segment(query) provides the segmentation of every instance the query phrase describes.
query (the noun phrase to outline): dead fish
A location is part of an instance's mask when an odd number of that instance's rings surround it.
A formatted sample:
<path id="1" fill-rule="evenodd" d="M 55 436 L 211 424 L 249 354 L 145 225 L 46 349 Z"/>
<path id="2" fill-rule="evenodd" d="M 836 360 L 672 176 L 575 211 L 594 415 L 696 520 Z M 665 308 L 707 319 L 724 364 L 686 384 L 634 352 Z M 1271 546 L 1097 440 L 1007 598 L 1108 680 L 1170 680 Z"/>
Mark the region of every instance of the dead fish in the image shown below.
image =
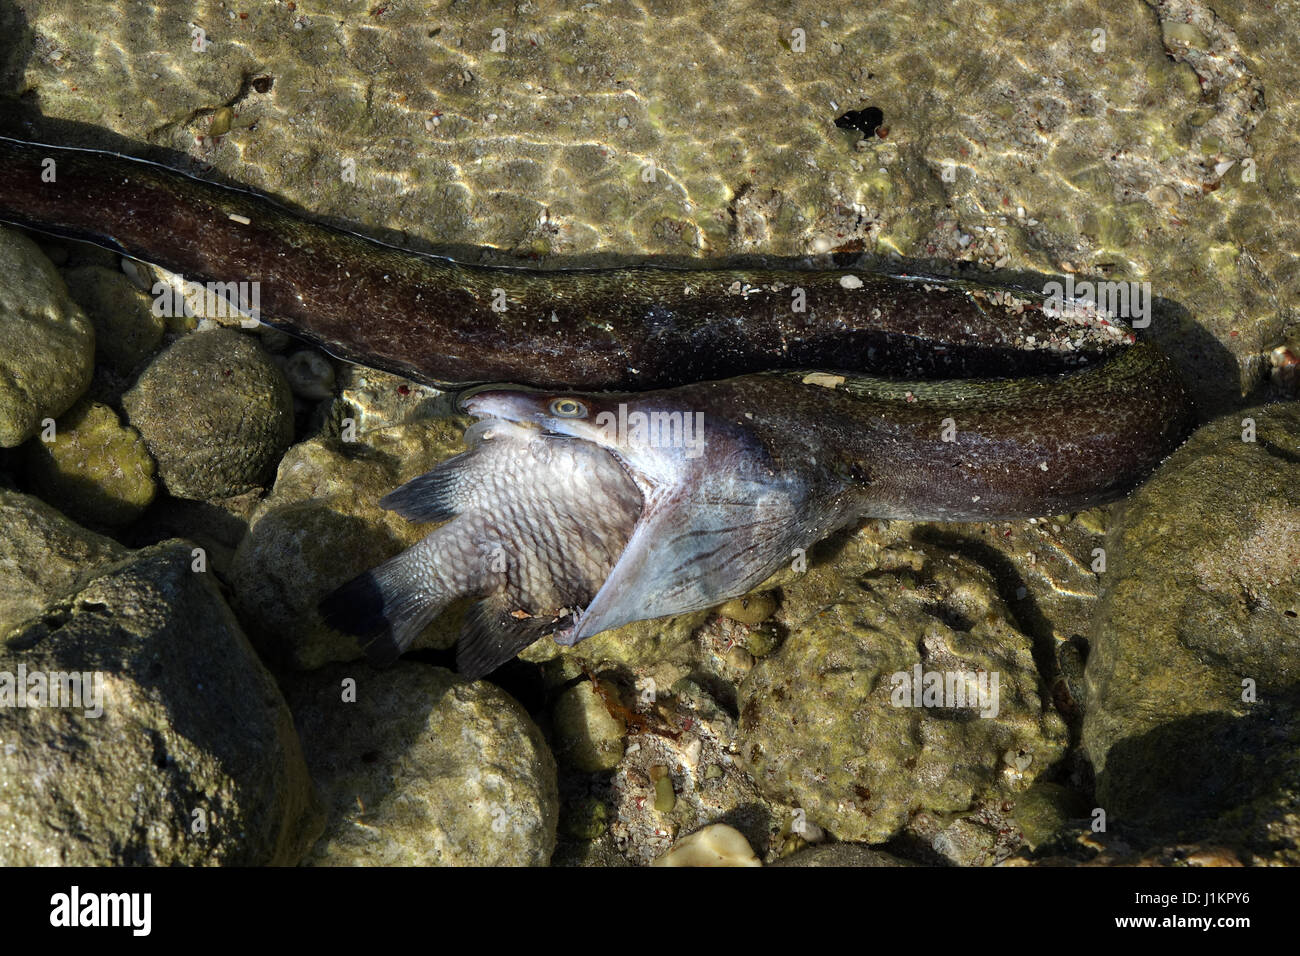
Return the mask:
<path id="1" fill-rule="evenodd" d="M 590 603 L 623 551 L 643 506 L 640 492 L 614 457 L 596 444 L 488 418 L 466 431 L 468 450 L 398 488 L 380 501 L 382 506 L 416 522 L 446 522 L 411 548 L 343 585 L 319 604 L 327 624 L 362 638 L 368 658 L 379 665 L 393 661 L 440 612 L 460 598 L 479 598 L 468 611 L 457 648 L 457 670 L 473 679 L 490 672 L 542 636 L 571 627 L 573 613 Z"/>

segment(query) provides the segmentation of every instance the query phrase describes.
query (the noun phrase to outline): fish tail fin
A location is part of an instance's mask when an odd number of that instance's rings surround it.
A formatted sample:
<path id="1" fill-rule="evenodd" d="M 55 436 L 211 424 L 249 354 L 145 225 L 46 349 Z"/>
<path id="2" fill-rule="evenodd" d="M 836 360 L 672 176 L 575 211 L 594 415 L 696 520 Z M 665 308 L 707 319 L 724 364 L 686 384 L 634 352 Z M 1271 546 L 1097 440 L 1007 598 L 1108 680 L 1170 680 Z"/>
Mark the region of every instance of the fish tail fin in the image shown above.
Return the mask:
<path id="1" fill-rule="evenodd" d="M 319 602 L 318 608 L 326 624 L 334 629 L 357 636 L 369 661 L 377 665 L 390 664 L 405 652 L 422 631 L 450 601 L 452 596 L 433 591 L 422 585 L 414 585 L 408 564 L 409 552 L 405 552 L 379 566 L 360 574 L 333 591 Z"/>

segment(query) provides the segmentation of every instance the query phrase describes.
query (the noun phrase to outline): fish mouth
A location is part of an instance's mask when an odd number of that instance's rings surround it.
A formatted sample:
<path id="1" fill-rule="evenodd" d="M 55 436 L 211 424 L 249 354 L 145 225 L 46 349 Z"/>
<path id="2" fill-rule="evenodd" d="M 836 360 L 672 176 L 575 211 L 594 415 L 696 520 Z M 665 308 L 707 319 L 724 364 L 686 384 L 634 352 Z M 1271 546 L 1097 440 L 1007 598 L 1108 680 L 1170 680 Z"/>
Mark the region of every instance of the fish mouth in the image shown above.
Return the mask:
<path id="1" fill-rule="evenodd" d="M 616 458 L 630 474 L 629 463 L 606 441 L 601 440 L 602 432 L 586 417 L 565 418 L 551 413 L 548 409 L 545 391 L 520 387 L 483 386 L 462 394 L 458 402 L 460 409 L 475 418 L 505 421 L 523 427 L 536 430 L 548 437 L 563 437 L 581 440 L 602 448 Z"/>

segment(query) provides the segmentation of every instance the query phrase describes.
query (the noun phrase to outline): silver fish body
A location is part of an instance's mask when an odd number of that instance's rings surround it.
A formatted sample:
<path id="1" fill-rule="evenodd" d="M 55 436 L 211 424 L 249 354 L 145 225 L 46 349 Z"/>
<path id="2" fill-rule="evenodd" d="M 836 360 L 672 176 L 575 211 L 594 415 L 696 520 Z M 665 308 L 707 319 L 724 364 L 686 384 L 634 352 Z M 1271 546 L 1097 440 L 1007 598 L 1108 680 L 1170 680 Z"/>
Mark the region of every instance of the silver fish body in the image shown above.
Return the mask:
<path id="1" fill-rule="evenodd" d="M 479 598 L 468 612 L 457 650 L 457 669 L 473 678 L 489 672 L 544 635 L 569 627 L 572 615 L 591 601 L 623 552 L 643 507 L 640 491 L 612 456 L 596 444 L 508 422 L 484 420 L 466 430 L 468 450 L 391 492 L 380 504 L 416 522 L 446 522 L 400 555 L 346 583 L 321 603 L 322 616 L 332 626 L 362 638 L 371 661 L 385 664 L 404 651 L 429 622 L 457 599 Z"/>

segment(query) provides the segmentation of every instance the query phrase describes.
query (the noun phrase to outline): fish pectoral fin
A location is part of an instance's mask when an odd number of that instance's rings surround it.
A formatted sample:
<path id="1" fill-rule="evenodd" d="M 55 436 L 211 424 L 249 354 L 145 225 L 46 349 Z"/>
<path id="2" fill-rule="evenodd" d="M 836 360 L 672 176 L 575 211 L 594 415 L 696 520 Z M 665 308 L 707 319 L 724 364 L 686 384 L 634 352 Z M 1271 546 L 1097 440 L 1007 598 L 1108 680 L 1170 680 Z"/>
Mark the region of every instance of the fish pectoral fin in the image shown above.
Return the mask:
<path id="1" fill-rule="evenodd" d="M 461 478 L 472 466 L 472 460 L 478 453 L 474 449 L 446 460 L 430 471 L 413 478 L 380 499 L 380 506 L 414 522 L 430 522 L 448 520 L 461 512 L 457 500 L 457 493 Z"/>
<path id="2" fill-rule="evenodd" d="M 725 494 L 678 494 L 650 499 L 627 545 L 608 578 L 562 642 L 570 644 L 626 623 L 710 608 L 730 598 L 747 593 L 772 574 L 789 555 L 791 541 L 798 540 L 799 507 L 781 493 L 755 486 L 747 492 L 730 486 Z"/>
<path id="3" fill-rule="evenodd" d="M 513 606 L 503 594 L 497 593 L 479 601 L 468 610 L 457 646 L 456 661 L 458 673 L 470 679 L 478 679 L 490 673 L 513 658 L 524 649 L 550 632 L 554 625 L 552 619 L 521 616 L 524 612 Z"/>

